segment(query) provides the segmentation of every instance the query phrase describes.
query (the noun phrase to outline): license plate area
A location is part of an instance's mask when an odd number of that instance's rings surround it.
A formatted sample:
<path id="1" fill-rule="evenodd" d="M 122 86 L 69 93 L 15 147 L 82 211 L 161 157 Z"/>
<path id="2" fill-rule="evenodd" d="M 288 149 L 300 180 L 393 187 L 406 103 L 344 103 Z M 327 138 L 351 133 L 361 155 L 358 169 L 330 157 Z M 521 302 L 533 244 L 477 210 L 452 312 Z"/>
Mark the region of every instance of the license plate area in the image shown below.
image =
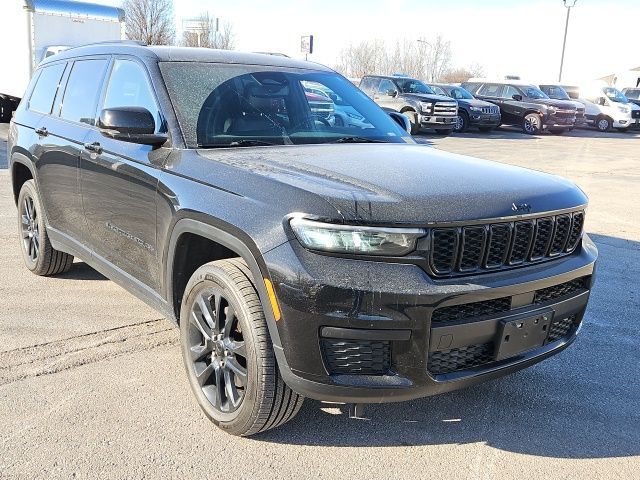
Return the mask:
<path id="1" fill-rule="evenodd" d="M 553 316 L 553 310 L 549 309 L 540 312 L 534 316 L 523 317 L 513 320 L 503 320 L 500 325 L 498 331 L 498 339 L 495 359 L 500 360 L 512 357 L 529 350 L 543 346 L 547 337 Z"/>

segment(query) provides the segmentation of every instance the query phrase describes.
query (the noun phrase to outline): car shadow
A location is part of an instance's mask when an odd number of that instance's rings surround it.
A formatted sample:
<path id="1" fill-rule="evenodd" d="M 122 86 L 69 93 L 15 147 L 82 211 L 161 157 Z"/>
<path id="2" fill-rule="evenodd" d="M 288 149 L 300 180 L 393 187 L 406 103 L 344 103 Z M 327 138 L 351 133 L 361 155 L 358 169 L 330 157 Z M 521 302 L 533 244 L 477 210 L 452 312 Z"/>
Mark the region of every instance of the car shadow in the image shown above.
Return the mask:
<path id="1" fill-rule="evenodd" d="M 640 277 L 640 243 L 601 235 L 591 235 L 600 250 L 598 275 L 581 333 L 577 341 L 565 351 L 535 366 L 507 377 L 464 390 L 402 403 L 369 405 L 365 409 L 364 420 L 348 418 L 348 406 L 308 401 L 294 420 L 280 428 L 254 437 L 256 441 L 339 447 L 461 444 L 481 442 L 498 449 L 536 456 L 558 458 L 598 458 L 640 456 L 640 378 L 638 374 L 640 342 L 637 325 L 640 294 L 636 279 Z"/>
<path id="2" fill-rule="evenodd" d="M 56 275 L 52 278 L 72 280 L 94 280 L 98 281 L 107 280 L 109 279 L 94 269 L 84 262 L 80 261 L 75 261 L 69 271 L 61 274 Z"/>

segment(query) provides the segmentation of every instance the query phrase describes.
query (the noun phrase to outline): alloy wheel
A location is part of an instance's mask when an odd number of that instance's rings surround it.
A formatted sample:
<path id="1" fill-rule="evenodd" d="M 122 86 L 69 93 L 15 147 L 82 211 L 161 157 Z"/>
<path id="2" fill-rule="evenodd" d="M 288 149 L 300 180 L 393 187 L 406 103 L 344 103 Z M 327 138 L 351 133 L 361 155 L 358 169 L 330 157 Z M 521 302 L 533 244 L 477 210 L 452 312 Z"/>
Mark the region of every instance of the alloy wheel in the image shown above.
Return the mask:
<path id="1" fill-rule="evenodd" d="M 609 128 L 609 122 L 607 119 L 603 118 L 598 121 L 598 129 L 601 131 L 607 131 Z"/>
<path id="2" fill-rule="evenodd" d="M 527 133 L 532 134 L 536 133 L 539 129 L 539 122 L 537 117 L 535 116 L 527 116 L 525 119 L 524 124 L 524 128 Z"/>
<path id="3" fill-rule="evenodd" d="M 215 409 L 223 413 L 233 413 L 242 405 L 247 384 L 247 353 L 236 311 L 219 288 L 209 288 L 200 292 L 191 309 L 189 320 L 188 333 L 189 361 L 203 394 Z"/>
<path id="4" fill-rule="evenodd" d="M 36 208 L 33 198 L 27 194 L 21 206 L 21 232 L 25 251 L 30 261 L 35 262 L 37 261 L 40 250 L 40 242 L 38 221 Z"/>

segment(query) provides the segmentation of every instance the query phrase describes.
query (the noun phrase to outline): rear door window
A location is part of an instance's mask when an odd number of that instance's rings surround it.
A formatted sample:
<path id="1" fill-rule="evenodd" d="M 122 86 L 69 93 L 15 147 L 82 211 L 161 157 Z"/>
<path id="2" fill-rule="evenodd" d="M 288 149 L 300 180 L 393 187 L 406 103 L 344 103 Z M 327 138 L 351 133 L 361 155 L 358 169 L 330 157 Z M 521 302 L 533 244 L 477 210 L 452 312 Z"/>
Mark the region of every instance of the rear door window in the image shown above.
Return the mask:
<path id="1" fill-rule="evenodd" d="M 101 90 L 102 82 L 108 62 L 106 59 L 93 59 L 85 60 L 75 61 L 71 70 L 65 91 L 60 116 L 65 119 L 70 121 L 94 125 L 96 110 L 99 94 Z"/>
<path id="2" fill-rule="evenodd" d="M 40 74 L 28 104 L 28 109 L 41 113 L 50 114 L 55 96 L 58 90 L 66 64 L 61 63 L 43 68 Z"/>
<path id="3" fill-rule="evenodd" d="M 499 84 L 485 84 L 479 89 L 478 94 L 482 96 L 493 97 L 502 97 L 503 86 Z"/>
<path id="4" fill-rule="evenodd" d="M 375 92 L 380 80 L 379 78 L 371 77 L 365 77 L 361 82 L 360 89 L 370 96 L 373 96 L 374 91 Z"/>

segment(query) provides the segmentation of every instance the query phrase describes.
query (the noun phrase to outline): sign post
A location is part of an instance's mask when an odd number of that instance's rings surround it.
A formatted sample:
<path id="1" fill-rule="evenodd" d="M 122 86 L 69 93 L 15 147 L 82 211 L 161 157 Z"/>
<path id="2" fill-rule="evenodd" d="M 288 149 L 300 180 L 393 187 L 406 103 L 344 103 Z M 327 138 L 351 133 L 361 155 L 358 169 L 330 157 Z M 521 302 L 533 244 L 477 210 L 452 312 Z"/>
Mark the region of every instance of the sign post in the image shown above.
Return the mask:
<path id="1" fill-rule="evenodd" d="M 313 35 L 309 35 L 307 36 L 302 36 L 301 39 L 301 52 L 306 54 L 305 55 L 305 60 L 308 59 L 308 55 L 313 53 L 313 43 L 314 37 Z"/>

